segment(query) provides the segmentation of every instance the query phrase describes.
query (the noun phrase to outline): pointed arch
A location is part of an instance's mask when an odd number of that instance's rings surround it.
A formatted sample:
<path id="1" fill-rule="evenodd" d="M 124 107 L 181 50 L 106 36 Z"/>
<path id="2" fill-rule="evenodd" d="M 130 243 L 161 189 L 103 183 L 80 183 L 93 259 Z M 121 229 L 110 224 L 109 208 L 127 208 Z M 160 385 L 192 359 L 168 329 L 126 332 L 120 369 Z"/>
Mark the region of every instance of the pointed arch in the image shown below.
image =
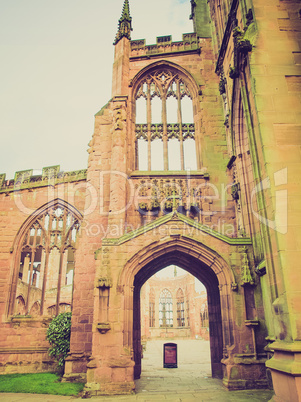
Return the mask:
<path id="1" fill-rule="evenodd" d="M 133 119 L 135 137 L 136 163 L 135 169 L 142 170 L 174 170 L 183 171 L 190 161 L 192 171 L 200 168 L 199 154 L 198 139 L 196 117 L 199 108 L 197 84 L 189 72 L 174 63 L 164 60 L 153 63 L 139 71 L 131 82 L 132 89 Z M 144 104 L 143 108 L 146 112 L 146 121 L 139 121 L 138 102 Z M 191 101 L 190 108 L 190 113 L 183 113 L 187 108 L 187 100 Z M 182 120 L 187 116 L 191 116 L 191 121 Z M 187 146 L 187 142 L 193 142 L 194 147 Z M 161 160 L 157 160 L 159 154 Z M 143 153 L 143 158 L 139 157 Z M 153 112 L 158 109 L 157 113 Z"/>
<path id="2" fill-rule="evenodd" d="M 38 316 L 40 312 L 40 305 L 39 301 L 35 301 L 30 309 L 30 310 L 29 314 L 34 317 Z"/>
<path id="3" fill-rule="evenodd" d="M 223 350 L 234 344 L 234 338 L 233 329 L 235 325 L 232 314 L 234 301 L 232 295 L 231 284 L 235 282 L 233 273 L 231 268 L 219 254 L 202 243 L 184 236 L 170 237 L 163 241 L 157 241 L 147 245 L 132 257 L 123 268 L 118 280 L 118 289 L 123 289 L 125 325 L 124 332 L 124 347 L 133 347 L 135 358 L 135 378 L 139 378 L 141 370 L 141 356 L 139 347 L 141 343 L 140 318 L 140 290 L 143 284 L 154 274 L 168 265 L 176 265 L 189 272 L 202 282 L 207 290 L 210 331 L 212 375 L 216 377 L 222 377 L 222 368 L 221 361 L 223 357 Z"/>
<path id="4" fill-rule="evenodd" d="M 120 274 L 118 281 L 118 286 L 133 286 L 135 276 L 141 271 L 141 267 L 144 267 L 141 273 L 144 282 L 167 265 L 176 265 L 186 270 L 196 277 L 206 286 L 206 278 L 203 277 L 201 272 L 189 267 L 187 256 L 191 257 L 199 261 L 202 266 L 210 268 L 216 276 L 220 286 L 229 286 L 236 281 L 232 269 L 220 254 L 215 251 L 204 244 L 185 236 L 171 236 L 164 240 L 154 242 L 141 250 L 130 258 Z"/>
<path id="5" fill-rule="evenodd" d="M 198 97 L 198 88 L 195 80 L 191 74 L 187 70 L 181 66 L 175 63 L 165 60 L 161 60 L 150 64 L 142 69 L 135 75 L 131 81 L 131 85 L 133 89 L 133 93 L 135 94 L 137 90 L 138 85 L 143 78 L 150 72 L 157 69 L 162 68 L 162 69 L 167 68 L 172 70 L 179 74 L 183 78 L 184 78 L 188 85 L 192 95 L 193 99 Z"/>
<path id="6" fill-rule="evenodd" d="M 56 198 L 46 203 L 40 207 L 27 218 L 22 225 L 18 231 L 13 243 L 13 249 L 15 250 L 20 241 L 20 239 L 32 224 L 36 221 L 39 216 L 45 213 L 48 209 L 59 207 L 66 208 L 79 220 L 77 221 L 81 221 L 83 217 L 81 213 L 73 206 L 64 200 L 59 198 Z"/>
<path id="7" fill-rule="evenodd" d="M 25 304 L 24 295 L 18 295 L 16 299 L 16 315 L 24 315 L 25 311 Z"/>
<path id="8" fill-rule="evenodd" d="M 24 296 L 25 308 L 24 315 L 30 314 L 32 306 L 35 305 L 34 314 L 38 315 L 37 310 L 39 307 L 39 314 L 43 314 L 48 310 L 44 303 L 51 303 L 57 305 L 57 314 L 61 295 L 61 288 L 67 284 L 64 278 L 65 270 L 67 274 L 67 268 L 69 256 L 69 249 L 76 250 L 75 242 L 76 238 L 75 234 L 79 228 L 82 217 L 81 213 L 74 207 L 64 200 L 57 198 L 43 205 L 27 218 L 19 230 L 14 240 L 13 247 L 13 260 L 11 283 L 11 293 L 8 314 L 12 315 L 16 313 L 15 308 L 15 304 L 16 296 L 23 292 Z M 71 285 L 68 297 L 64 295 L 69 304 L 71 296 L 72 288 Z"/>

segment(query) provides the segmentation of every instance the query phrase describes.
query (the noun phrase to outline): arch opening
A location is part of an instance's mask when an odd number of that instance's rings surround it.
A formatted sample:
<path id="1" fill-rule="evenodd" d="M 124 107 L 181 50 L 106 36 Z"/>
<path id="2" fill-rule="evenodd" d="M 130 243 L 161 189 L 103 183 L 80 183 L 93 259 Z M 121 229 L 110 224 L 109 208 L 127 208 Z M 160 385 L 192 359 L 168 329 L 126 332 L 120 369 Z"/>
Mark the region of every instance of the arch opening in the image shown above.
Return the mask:
<path id="1" fill-rule="evenodd" d="M 219 282 L 216 273 L 207 265 L 195 257 L 178 250 L 172 250 L 146 263 L 136 274 L 134 278 L 133 309 L 133 345 L 135 365 L 134 372 L 135 379 L 140 378 L 141 372 L 141 354 L 142 350 L 141 345 L 141 290 L 143 285 L 155 274 L 166 267 L 171 265 L 175 265 L 191 274 L 205 286 L 207 293 L 209 328 L 211 367 L 212 377 L 222 378 L 222 365 L 221 361 L 223 357 L 223 334 L 222 325 L 221 302 L 219 287 Z M 172 322 L 169 315 L 168 323 L 170 326 Z M 162 316 L 162 320 L 168 318 Z"/>
<path id="2" fill-rule="evenodd" d="M 211 367 L 209 333 L 208 309 L 206 288 L 197 278 L 175 265 L 171 265 L 154 274 L 141 288 L 141 342 L 143 356 L 142 361 L 142 378 L 153 377 L 155 372 L 167 379 L 172 375 L 183 378 L 189 378 L 188 382 L 193 378 L 206 378 L 211 377 Z M 164 362 L 164 344 L 174 342 L 177 346 L 177 371 L 161 370 Z M 136 386 L 140 387 L 140 383 Z"/>

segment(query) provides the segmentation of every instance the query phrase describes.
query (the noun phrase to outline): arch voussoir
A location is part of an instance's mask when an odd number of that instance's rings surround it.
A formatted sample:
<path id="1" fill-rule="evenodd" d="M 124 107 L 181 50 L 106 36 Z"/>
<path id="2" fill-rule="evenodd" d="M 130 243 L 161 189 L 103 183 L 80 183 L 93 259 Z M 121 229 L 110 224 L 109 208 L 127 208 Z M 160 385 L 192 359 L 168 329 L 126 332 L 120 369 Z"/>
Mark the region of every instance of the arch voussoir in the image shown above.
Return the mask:
<path id="1" fill-rule="evenodd" d="M 119 286 L 132 284 L 135 276 L 143 266 L 145 267 L 152 263 L 156 266 L 157 265 L 156 260 L 160 260 L 162 267 L 157 270 L 162 268 L 164 264 L 162 260 L 164 257 L 171 261 L 177 253 L 182 256 L 180 260 L 192 258 L 204 267 L 211 268 L 222 284 L 230 284 L 235 282 L 235 276 L 229 263 L 214 250 L 210 250 L 208 246 L 200 242 L 186 239 L 184 237 L 175 239 L 171 238 L 168 239 L 163 242 L 154 242 L 140 249 L 127 261 L 120 274 L 118 281 Z"/>

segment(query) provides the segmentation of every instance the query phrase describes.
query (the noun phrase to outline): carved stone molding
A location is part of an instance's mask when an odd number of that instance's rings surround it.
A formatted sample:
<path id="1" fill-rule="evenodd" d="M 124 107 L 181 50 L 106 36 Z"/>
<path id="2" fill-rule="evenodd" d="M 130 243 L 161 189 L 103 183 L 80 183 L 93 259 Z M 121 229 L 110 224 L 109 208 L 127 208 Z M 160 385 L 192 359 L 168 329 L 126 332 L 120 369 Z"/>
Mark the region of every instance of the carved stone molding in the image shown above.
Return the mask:
<path id="1" fill-rule="evenodd" d="M 242 259 L 241 278 L 241 285 L 244 286 L 248 284 L 250 285 L 254 285 L 255 283 L 251 273 L 248 255 L 247 252 L 247 247 L 243 247 L 242 250 Z"/>
<path id="2" fill-rule="evenodd" d="M 102 322 L 104 323 L 98 323 L 96 327 L 98 331 L 102 334 L 104 334 L 108 332 L 111 328 L 110 323 L 106 322 Z"/>

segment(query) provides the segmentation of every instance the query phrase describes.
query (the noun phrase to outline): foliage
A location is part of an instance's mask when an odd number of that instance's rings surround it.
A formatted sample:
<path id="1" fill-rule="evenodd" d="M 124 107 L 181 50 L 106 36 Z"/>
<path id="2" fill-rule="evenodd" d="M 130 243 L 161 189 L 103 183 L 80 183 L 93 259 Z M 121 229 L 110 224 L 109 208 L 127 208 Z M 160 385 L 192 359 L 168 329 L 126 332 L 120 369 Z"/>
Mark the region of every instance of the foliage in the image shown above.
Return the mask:
<path id="1" fill-rule="evenodd" d="M 24 393 L 43 394 L 66 395 L 67 396 L 76 395 L 83 390 L 84 384 L 80 383 L 63 383 L 59 382 L 59 377 L 57 374 L 49 373 L 37 373 L 35 374 L 14 374 L 0 375 L 0 392 Z M 0 398 L 1 400 L 1 393 Z"/>
<path id="2" fill-rule="evenodd" d="M 66 313 L 61 313 L 57 316 L 53 318 L 49 325 L 46 337 L 49 342 L 51 346 L 49 350 L 49 355 L 53 357 L 57 360 L 59 370 L 63 370 L 65 359 L 70 349 L 71 320 L 71 312 L 64 312 Z"/>

